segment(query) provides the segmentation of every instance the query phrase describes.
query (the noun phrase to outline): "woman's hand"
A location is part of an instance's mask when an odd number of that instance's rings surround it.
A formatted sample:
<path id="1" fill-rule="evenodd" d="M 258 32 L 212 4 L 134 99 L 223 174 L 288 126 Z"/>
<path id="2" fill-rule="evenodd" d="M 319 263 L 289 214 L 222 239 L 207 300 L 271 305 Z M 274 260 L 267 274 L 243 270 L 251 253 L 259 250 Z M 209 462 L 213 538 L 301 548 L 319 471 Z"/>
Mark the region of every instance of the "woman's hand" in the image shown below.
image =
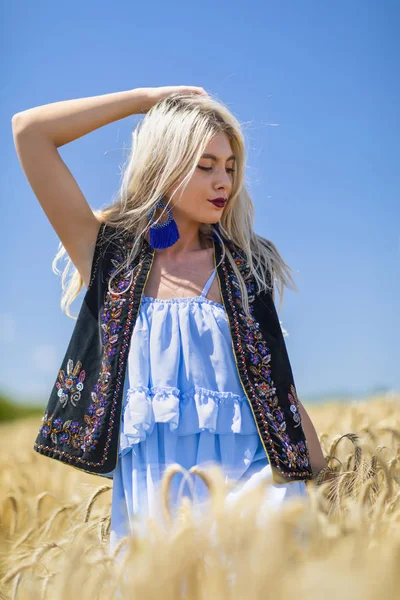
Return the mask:
<path id="1" fill-rule="evenodd" d="M 160 100 L 175 92 L 183 92 L 189 94 L 198 94 L 204 97 L 209 97 L 203 87 L 189 86 L 166 86 L 151 88 L 139 88 L 97 96 L 61 101 L 29 109 L 13 116 L 12 125 L 14 138 L 17 134 L 21 140 L 21 133 L 26 131 L 34 129 L 37 133 L 51 141 L 57 148 L 81 137 L 103 126 L 134 114 L 146 113 Z M 35 161 L 35 168 L 38 168 Z"/>
<path id="2" fill-rule="evenodd" d="M 338 473 L 337 473 L 330 468 L 330 467 L 326 465 L 326 466 L 318 471 L 317 472 L 313 478 L 315 481 L 316 485 L 319 485 L 328 481 L 330 481 L 337 478 L 338 477 Z"/>
<path id="3" fill-rule="evenodd" d="M 141 88 L 141 92 L 143 93 L 143 108 L 139 111 L 142 113 L 146 113 L 158 102 L 164 98 L 176 92 L 180 92 L 190 94 L 197 94 L 208 97 L 208 94 L 203 87 L 191 86 L 182 86 L 168 86 L 149 88 Z"/>

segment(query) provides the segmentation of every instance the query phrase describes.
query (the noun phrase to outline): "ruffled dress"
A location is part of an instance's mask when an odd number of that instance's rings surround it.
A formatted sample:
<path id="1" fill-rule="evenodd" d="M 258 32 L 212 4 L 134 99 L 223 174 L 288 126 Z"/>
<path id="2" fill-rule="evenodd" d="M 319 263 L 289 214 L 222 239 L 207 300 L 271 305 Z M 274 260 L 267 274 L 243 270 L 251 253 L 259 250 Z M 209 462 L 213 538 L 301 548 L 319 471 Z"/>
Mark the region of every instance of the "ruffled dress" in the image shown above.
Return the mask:
<path id="1" fill-rule="evenodd" d="M 214 269 L 200 296 L 186 298 L 156 299 L 143 295 L 132 337 L 126 370 L 117 467 L 112 473 L 113 481 L 110 546 L 112 551 L 122 537 L 136 530 L 136 525 L 150 516 L 163 521 L 160 499 L 160 483 L 167 465 L 175 462 L 188 471 L 194 465 L 205 466 L 217 463 L 222 468 L 226 481 L 235 482 L 235 488 L 227 497 L 231 502 L 240 491 L 256 485 L 260 479 L 272 478 L 269 461 L 259 436 L 253 415 L 238 375 L 227 317 L 222 305 L 206 297 L 216 273 Z M 180 496 L 185 495 L 191 499 L 194 509 L 209 498 L 208 487 L 198 476 L 191 474 L 191 486 L 179 472 L 173 477 L 168 498 L 172 516 L 176 516 Z M 272 484 L 269 491 L 272 503 L 278 505 L 285 499 L 294 495 L 309 496 L 304 480 L 281 485 Z"/>

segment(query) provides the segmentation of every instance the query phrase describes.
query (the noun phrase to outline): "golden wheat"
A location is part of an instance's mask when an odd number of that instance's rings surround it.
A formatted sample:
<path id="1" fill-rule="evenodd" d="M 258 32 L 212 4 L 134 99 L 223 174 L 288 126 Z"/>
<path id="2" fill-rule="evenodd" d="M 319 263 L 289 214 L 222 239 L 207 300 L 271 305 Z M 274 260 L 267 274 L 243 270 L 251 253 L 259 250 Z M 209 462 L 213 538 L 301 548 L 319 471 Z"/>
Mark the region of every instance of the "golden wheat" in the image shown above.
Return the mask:
<path id="1" fill-rule="evenodd" d="M 309 499 L 294 498 L 285 502 L 277 512 L 268 512 L 262 502 L 266 484 L 243 495 L 232 506 L 225 503 L 227 489 L 220 469 L 192 469 L 191 474 L 202 478 L 211 490 L 209 507 L 200 518 L 194 516 L 189 499 L 183 498 L 178 518 L 171 519 L 167 499 L 168 485 L 180 467 L 172 464 L 165 476 L 161 491 L 167 528 L 149 520 L 145 535 L 136 534 L 122 540 L 111 556 L 109 551 L 111 483 L 39 455 L 31 449 L 39 425 L 37 418 L 0 426 L 1 518 L 0 539 L 0 598 L 65 600 L 126 598 L 175 600 L 179 598 L 237 600 L 307 598 L 370 600 L 400 598 L 400 398 L 376 398 L 362 403 L 334 404 L 306 407 L 320 435 L 321 445 L 335 478 L 318 485 L 313 481 L 308 483 Z"/>

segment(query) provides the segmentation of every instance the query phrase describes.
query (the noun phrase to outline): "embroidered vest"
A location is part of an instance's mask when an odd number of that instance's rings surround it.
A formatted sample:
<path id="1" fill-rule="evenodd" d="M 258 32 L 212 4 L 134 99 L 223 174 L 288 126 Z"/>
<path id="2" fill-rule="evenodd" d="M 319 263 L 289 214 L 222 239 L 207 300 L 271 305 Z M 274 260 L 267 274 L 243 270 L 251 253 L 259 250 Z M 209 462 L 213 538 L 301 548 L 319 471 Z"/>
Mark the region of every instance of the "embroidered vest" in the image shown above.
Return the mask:
<path id="1" fill-rule="evenodd" d="M 119 233 L 111 241 L 107 240 L 107 233 L 112 230 L 108 224 L 101 224 L 95 247 L 90 280 L 67 350 L 53 387 L 34 447 L 37 452 L 94 474 L 104 475 L 112 472 L 117 464 L 120 425 L 122 410 L 124 381 L 131 337 L 139 309 L 144 288 L 152 266 L 155 252 L 145 238 L 139 253 L 128 269 L 117 275 L 108 290 L 109 279 L 132 246 L 132 241 L 126 233 Z M 258 432 L 271 466 L 274 483 L 287 483 L 298 480 L 312 479 L 309 451 L 302 424 L 293 376 L 283 335 L 274 303 L 270 292 L 254 294 L 255 284 L 252 278 L 246 282 L 252 319 L 243 313 L 239 284 L 228 257 L 217 267 L 223 253 L 219 241 L 214 241 L 214 264 L 222 298 L 230 327 L 232 346 L 239 376 L 254 417 Z M 230 241 L 225 240 L 241 273 L 248 273 L 246 262 L 238 247 Z"/>

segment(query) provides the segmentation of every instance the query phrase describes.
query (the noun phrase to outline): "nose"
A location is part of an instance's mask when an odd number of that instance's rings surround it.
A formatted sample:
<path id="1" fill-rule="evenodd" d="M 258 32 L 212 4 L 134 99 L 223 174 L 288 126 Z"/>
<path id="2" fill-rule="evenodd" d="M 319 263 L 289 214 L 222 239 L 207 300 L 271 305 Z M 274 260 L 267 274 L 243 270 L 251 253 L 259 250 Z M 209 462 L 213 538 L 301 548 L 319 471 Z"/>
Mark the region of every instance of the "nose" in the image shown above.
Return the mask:
<path id="1" fill-rule="evenodd" d="M 225 171 L 223 175 L 216 178 L 218 182 L 215 186 L 215 191 L 220 192 L 223 196 L 227 197 L 232 186 L 232 183 L 230 178 L 230 174 Z"/>

